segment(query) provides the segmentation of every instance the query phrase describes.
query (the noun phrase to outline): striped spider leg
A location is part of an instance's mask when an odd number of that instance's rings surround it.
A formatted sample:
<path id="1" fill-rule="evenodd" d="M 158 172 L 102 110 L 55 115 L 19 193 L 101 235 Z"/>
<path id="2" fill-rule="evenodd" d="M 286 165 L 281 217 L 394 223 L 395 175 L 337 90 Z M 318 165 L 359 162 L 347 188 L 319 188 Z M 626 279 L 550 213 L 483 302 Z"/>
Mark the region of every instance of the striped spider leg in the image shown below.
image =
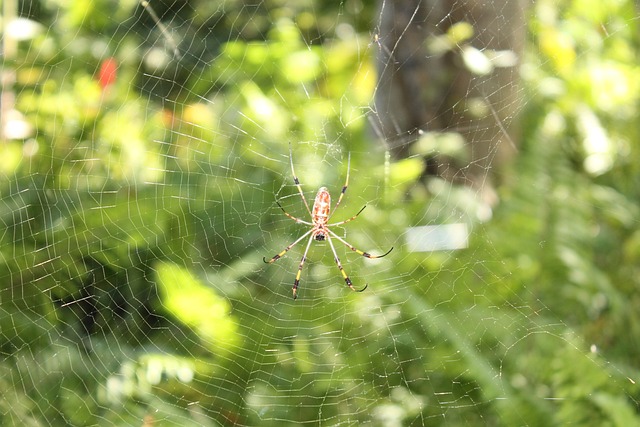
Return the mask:
<path id="1" fill-rule="evenodd" d="M 296 298 L 302 270 L 310 247 L 313 240 L 320 241 L 327 241 L 334 256 L 334 260 L 348 287 L 355 292 L 363 292 L 367 287 L 366 283 L 363 289 L 356 289 L 343 267 L 332 241 L 334 238 L 358 254 L 370 259 L 381 258 L 389 254 L 394 248 L 381 255 L 372 255 L 358 249 L 332 231 L 329 227 L 342 225 L 356 219 L 366 207 L 366 204 L 352 217 L 343 221 L 329 224 L 328 220 L 340 204 L 348 188 L 350 167 L 350 153 L 348 159 L 348 165 L 345 183 L 336 204 L 331 213 L 331 197 L 327 187 L 321 187 L 318 191 L 312 208 L 310 208 L 295 172 L 293 163 L 291 145 L 290 147 L 290 164 L 294 182 L 312 220 L 311 222 L 300 219 L 291 215 L 277 202 L 280 208 L 286 216 L 298 223 L 312 226 L 309 230 L 279 253 L 274 256 L 269 260 L 263 258 L 264 262 L 269 264 L 278 260 L 297 244 L 308 236 L 309 238 L 297 271 L 292 290 L 294 300 Z"/>

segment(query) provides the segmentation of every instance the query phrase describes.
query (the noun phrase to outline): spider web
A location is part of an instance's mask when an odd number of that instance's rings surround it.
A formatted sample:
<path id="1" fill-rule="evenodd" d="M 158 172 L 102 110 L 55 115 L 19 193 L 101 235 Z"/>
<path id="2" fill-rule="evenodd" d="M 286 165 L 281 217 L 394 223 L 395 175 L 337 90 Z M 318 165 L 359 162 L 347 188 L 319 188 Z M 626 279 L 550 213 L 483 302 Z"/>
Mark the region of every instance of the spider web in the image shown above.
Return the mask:
<path id="1" fill-rule="evenodd" d="M 3 3 L 2 175 L 0 213 L 3 227 L 0 264 L 1 425 L 382 425 L 632 425 L 638 422 L 637 354 L 635 335 L 638 241 L 637 167 L 627 160 L 638 152 L 634 125 L 639 85 L 634 81 L 637 16 L 630 1 L 604 5 L 577 0 L 563 4 L 543 0 L 534 6 L 490 2 L 486 11 L 474 11 L 468 3 L 332 2 L 59 2 Z M 338 257 L 360 294 L 348 290 L 327 242 L 312 242 L 301 276 L 298 300 L 290 295 L 307 239 L 270 265 L 264 263 L 310 229 L 284 216 L 277 203 L 293 216 L 311 221 L 291 175 L 289 149 L 303 193 L 311 207 L 318 188 L 327 186 L 335 206 L 351 162 L 348 191 L 330 221 L 345 221 L 367 205 L 358 218 L 333 230 L 361 251 L 389 256 L 368 260 L 334 239 Z M 510 30 L 523 38 L 504 48 Z"/>

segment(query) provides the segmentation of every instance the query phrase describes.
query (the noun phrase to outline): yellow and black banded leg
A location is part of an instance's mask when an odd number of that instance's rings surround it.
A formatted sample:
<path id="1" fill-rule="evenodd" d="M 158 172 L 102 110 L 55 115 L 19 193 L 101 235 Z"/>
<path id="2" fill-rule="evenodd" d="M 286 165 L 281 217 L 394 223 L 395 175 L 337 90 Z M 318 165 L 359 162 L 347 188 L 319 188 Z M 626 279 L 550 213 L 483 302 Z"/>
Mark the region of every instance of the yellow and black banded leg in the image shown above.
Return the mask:
<path id="1" fill-rule="evenodd" d="M 335 223 L 327 224 L 327 227 L 339 226 L 349 222 L 356 219 L 362 212 L 367 206 L 365 204 L 354 216 L 346 220 Z"/>
<path id="2" fill-rule="evenodd" d="M 381 255 L 372 255 L 366 252 L 360 250 L 355 247 L 347 242 L 332 231 L 328 229 L 327 229 L 331 235 L 337 239 L 346 246 L 353 251 L 367 258 L 373 259 L 385 257 L 387 255 L 393 250 L 393 246 L 385 253 Z"/>
<path id="3" fill-rule="evenodd" d="M 298 218 L 290 214 L 283 208 L 279 202 L 280 201 L 276 201 L 277 204 L 286 216 L 295 221 L 298 223 L 300 223 L 308 225 L 313 225 L 312 223 Z"/>
<path id="4" fill-rule="evenodd" d="M 310 216 L 313 217 L 311 210 L 307 201 L 305 197 L 299 181 L 296 175 L 294 168 L 293 160 L 292 155 L 292 150 L 291 143 L 289 144 L 290 152 L 290 164 L 293 177 L 294 181 L 294 183 L 296 186 L 301 197 Z"/>
<path id="5" fill-rule="evenodd" d="M 298 272 L 297 273 L 294 281 L 294 285 L 292 289 L 293 295 L 293 300 L 297 299 L 297 291 L 299 284 L 300 279 L 302 270 L 312 241 L 314 236 L 312 235 L 309 239 L 308 243 L 305 250 L 298 268 Z"/>
<path id="6" fill-rule="evenodd" d="M 349 184 L 350 164 L 350 154 L 349 152 L 348 159 L 348 163 L 347 170 L 346 179 L 336 204 L 333 209 L 334 213 L 340 204 L 347 190 Z M 362 210 L 352 218 L 344 222 L 347 222 L 357 217 Z"/>
<path id="7" fill-rule="evenodd" d="M 298 243 L 311 233 L 314 229 L 310 230 L 304 234 L 302 236 L 292 243 L 279 253 L 274 256 L 268 261 L 267 262 L 266 257 L 262 257 L 264 262 L 269 264 L 274 262 L 281 258 L 281 257 Z"/>
<path id="8" fill-rule="evenodd" d="M 347 285 L 352 291 L 359 292 L 363 292 L 367 288 L 367 284 L 361 289 L 357 289 L 353 286 L 352 282 L 344 269 L 338 256 L 334 246 L 329 235 L 327 235 L 327 240 L 329 244 L 334 255 L 334 259 Z"/>

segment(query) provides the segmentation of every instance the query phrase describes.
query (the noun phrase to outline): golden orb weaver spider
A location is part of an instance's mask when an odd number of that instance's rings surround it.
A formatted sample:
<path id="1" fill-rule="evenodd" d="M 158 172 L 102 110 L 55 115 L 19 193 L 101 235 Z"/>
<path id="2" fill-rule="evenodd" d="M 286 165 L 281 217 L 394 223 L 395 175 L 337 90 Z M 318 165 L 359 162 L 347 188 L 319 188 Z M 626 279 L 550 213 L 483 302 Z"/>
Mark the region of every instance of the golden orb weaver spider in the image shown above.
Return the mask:
<path id="1" fill-rule="evenodd" d="M 308 242 L 298 268 L 293 287 L 293 298 L 297 299 L 297 292 L 302 270 L 310 247 L 313 240 L 320 241 L 326 240 L 329 244 L 333 253 L 335 261 L 348 287 L 355 292 L 362 292 L 367 288 L 367 284 L 360 290 L 355 289 L 349 277 L 343 267 L 331 239 L 335 238 L 356 253 L 370 259 L 381 258 L 389 254 L 394 248 L 381 255 L 372 255 L 358 249 L 332 231 L 329 227 L 342 225 L 356 219 L 366 206 L 362 207 L 354 216 L 344 221 L 328 224 L 328 220 L 331 216 L 331 197 L 327 187 L 321 187 L 318 191 L 312 209 L 310 209 L 294 169 L 291 145 L 290 148 L 290 164 L 294 182 L 308 212 L 313 222 L 306 221 L 295 217 L 286 212 L 278 201 L 276 202 L 285 215 L 298 223 L 311 226 L 311 229 L 269 260 L 263 257 L 264 262 L 270 264 L 276 261 L 306 237 L 310 235 Z M 348 188 L 350 167 L 350 154 L 349 152 L 346 180 L 333 211 L 334 212 L 340 204 Z"/>

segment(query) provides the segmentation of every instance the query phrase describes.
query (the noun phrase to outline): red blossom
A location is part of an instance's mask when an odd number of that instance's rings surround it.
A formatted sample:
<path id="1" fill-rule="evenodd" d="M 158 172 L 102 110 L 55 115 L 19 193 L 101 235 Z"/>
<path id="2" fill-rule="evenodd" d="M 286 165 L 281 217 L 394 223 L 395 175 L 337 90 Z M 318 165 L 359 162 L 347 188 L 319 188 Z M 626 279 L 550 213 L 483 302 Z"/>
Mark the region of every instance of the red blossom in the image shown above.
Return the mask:
<path id="1" fill-rule="evenodd" d="M 102 61 L 98 75 L 98 79 L 100 86 L 104 89 L 115 82 L 117 76 L 117 72 L 118 64 L 115 58 L 110 57 Z"/>

